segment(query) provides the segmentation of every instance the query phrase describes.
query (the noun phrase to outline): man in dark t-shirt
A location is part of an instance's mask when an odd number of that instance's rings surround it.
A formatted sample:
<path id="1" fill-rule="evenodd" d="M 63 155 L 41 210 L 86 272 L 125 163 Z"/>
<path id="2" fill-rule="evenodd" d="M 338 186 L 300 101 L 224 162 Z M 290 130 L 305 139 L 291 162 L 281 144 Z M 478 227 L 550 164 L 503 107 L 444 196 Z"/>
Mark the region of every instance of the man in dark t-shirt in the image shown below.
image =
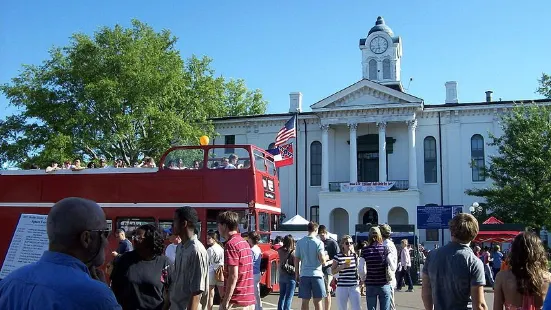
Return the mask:
<path id="1" fill-rule="evenodd" d="M 337 242 L 329 236 L 326 226 L 320 225 L 318 229 L 318 234 L 320 239 L 324 244 L 325 249 L 329 258 L 325 265 L 322 269 L 324 273 L 324 280 L 326 288 L 327 296 L 324 300 L 324 309 L 327 310 L 331 309 L 331 283 L 333 279 L 333 276 L 331 272 L 332 261 L 336 255 L 340 252 L 339 247 Z"/>
<path id="2" fill-rule="evenodd" d="M 115 260 L 123 254 L 127 252 L 133 251 L 133 246 L 131 242 L 126 238 L 126 235 L 124 229 L 117 229 L 115 233 L 115 234 L 119 241 L 119 244 L 117 250 L 112 252 L 112 254 L 115 259 Z"/>

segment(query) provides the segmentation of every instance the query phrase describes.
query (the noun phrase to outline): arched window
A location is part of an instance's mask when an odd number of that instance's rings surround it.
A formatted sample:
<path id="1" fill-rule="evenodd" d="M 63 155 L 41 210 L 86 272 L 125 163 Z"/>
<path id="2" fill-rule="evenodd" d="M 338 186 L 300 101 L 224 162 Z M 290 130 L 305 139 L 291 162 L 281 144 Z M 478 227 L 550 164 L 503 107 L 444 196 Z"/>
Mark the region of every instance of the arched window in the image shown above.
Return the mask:
<path id="1" fill-rule="evenodd" d="M 321 186 L 322 161 L 322 146 L 319 141 L 315 141 L 311 143 L 310 150 L 310 186 Z"/>
<path id="2" fill-rule="evenodd" d="M 424 171 L 425 183 L 437 183 L 437 157 L 436 142 L 435 138 L 431 136 L 427 136 L 424 140 Z"/>
<path id="3" fill-rule="evenodd" d="M 472 177 L 472 181 L 475 182 L 485 181 L 485 165 L 484 142 L 484 138 L 479 134 L 474 134 L 471 139 L 471 161 Z"/>
<path id="4" fill-rule="evenodd" d="M 375 59 L 371 59 L 369 62 L 369 79 L 372 80 L 376 80 L 378 79 L 377 74 L 378 70 L 377 69 L 377 62 Z"/>
<path id="5" fill-rule="evenodd" d="M 384 59 L 383 62 L 383 79 L 389 79 L 391 78 L 390 69 L 390 60 L 388 59 Z"/>

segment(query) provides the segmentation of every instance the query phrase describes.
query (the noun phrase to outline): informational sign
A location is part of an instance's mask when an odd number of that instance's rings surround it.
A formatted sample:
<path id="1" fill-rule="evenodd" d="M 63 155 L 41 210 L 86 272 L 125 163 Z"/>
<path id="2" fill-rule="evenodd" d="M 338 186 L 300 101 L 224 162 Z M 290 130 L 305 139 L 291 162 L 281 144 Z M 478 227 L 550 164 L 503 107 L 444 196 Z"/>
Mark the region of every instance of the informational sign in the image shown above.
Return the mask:
<path id="1" fill-rule="evenodd" d="M 274 181 L 272 178 L 265 176 L 262 177 L 264 193 L 264 197 L 270 199 L 274 199 L 275 201 L 275 192 Z"/>
<path id="2" fill-rule="evenodd" d="M 449 229 L 449 221 L 457 214 L 462 212 L 463 206 L 459 205 L 450 205 L 446 206 L 433 205 L 429 205 L 425 206 L 417 206 L 417 229 Z"/>
<path id="3" fill-rule="evenodd" d="M 395 182 L 360 182 L 356 183 L 340 183 L 340 192 L 362 192 L 383 191 L 388 191 L 394 186 Z"/>
<path id="4" fill-rule="evenodd" d="M 20 218 L 12 239 L 6 256 L 0 272 L 0 279 L 4 278 L 10 273 L 16 269 L 21 267 L 38 261 L 41 257 L 44 251 L 48 250 L 48 238 L 46 229 L 47 221 L 47 215 L 22 214 Z"/>

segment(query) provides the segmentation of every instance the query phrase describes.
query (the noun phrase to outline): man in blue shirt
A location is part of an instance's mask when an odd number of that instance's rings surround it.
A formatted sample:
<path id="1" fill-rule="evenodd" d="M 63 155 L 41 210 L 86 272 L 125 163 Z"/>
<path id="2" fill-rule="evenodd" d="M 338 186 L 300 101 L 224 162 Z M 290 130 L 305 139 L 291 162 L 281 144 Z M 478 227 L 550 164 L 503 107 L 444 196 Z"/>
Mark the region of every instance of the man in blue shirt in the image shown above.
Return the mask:
<path id="1" fill-rule="evenodd" d="M 121 309 L 111 291 L 106 284 L 91 278 L 88 268 L 94 268 L 103 264 L 105 257 L 106 238 L 108 234 L 106 219 L 103 211 L 99 205 L 92 201 L 80 198 L 66 198 L 55 204 L 50 211 L 47 221 L 47 230 L 49 242 L 49 251 L 45 251 L 40 260 L 36 263 L 22 267 L 12 272 L 0 282 L 0 310 L 68 310 L 79 309 L 102 310 L 106 309 L 117 310 Z"/>
<path id="2" fill-rule="evenodd" d="M 323 278 L 323 274 L 322 267 L 325 263 L 327 259 L 327 254 L 324 248 L 323 242 L 317 238 L 318 228 L 318 224 L 311 221 L 308 225 L 308 235 L 299 240 L 296 245 L 295 256 L 295 260 L 296 280 L 299 284 L 299 292 L 298 297 L 302 299 L 301 310 L 309 310 L 309 302 L 313 297 L 314 309 L 321 310 L 321 302 L 327 295 Z"/>

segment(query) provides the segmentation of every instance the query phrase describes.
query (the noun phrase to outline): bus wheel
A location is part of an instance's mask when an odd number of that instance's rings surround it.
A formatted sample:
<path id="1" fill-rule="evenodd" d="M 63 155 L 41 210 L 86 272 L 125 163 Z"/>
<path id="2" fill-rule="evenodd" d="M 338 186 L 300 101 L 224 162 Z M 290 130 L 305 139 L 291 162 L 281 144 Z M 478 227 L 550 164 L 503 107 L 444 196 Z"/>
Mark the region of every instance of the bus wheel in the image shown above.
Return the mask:
<path id="1" fill-rule="evenodd" d="M 265 284 L 260 284 L 260 294 L 261 298 L 263 298 L 269 295 L 271 291 L 270 287 L 269 289 Z"/>

